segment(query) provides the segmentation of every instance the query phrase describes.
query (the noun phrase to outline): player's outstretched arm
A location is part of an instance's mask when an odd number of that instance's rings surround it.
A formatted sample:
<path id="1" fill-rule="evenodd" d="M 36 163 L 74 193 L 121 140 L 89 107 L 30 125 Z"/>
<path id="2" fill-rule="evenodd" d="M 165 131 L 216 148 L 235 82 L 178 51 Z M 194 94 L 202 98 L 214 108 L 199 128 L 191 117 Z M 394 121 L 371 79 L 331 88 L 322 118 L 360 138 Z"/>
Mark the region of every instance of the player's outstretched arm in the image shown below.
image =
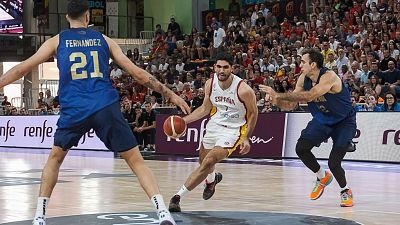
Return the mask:
<path id="1" fill-rule="evenodd" d="M 53 37 L 48 40 L 40 47 L 36 53 L 26 60 L 22 62 L 15 66 L 3 75 L 0 78 L 0 89 L 7 85 L 21 78 L 27 74 L 40 64 L 48 60 L 48 59 L 56 54 L 56 49 L 58 45 L 59 35 Z"/>
<path id="2" fill-rule="evenodd" d="M 256 125 L 258 116 L 258 110 L 256 102 L 256 97 L 254 92 L 250 86 L 243 82 L 242 82 L 239 87 L 238 94 L 245 105 L 246 109 L 247 124 L 246 133 L 244 139 L 241 143 L 240 148 L 240 154 L 245 155 L 243 154 L 247 154 L 250 150 L 250 139 Z"/>
<path id="3" fill-rule="evenodd" d="M 204 88 L 205 90 L 205 96 L 202 105 L 194 111 L 185 117 L 183 118 L 187 124 L 195 121 L 204 117 L 210 113 L 213 107 L 211 102 L 210 99 L 211 79 L 207 80 Z"/>
<path id="4" fill-rule="evenodd" d="M 284 110 L 285 110 L 289 111 L 294 109 L 297 107 L 298 103 L 297 101 L 289 101 L 285 100 L 277 99 L 277 94 L 271 87 L 263 85 L 259 85 L 260 90 L 266 93 L 265 99 L 267 100 L 271 100 L 272 104 Z M 294 91 L 292 92 L 299 92 L 303 90 L 302 87 L 297 87 L 300 85 L 296 85 L 296 87 Z"/>
<path id="5" fill-rule="evenodd" d="M 178 96 L 167 87 L 161 83 L 153 76 L 146 71 L 138 67 L 124 54 L 119 46 L 111 39 L 104 35 L 106 41 L 109 46 L 112 59 L 136 80 L 141 84 L 151 89 L 160 93 L 170 102 L 176 105 L 181 108 L 184 113 L 186 114 L 190 113 L 190 108 L 187 104 L 182 98 Z"/>
<path id="6" fill-rule="evenodd" d="M 281 100 L 292 101 L 300 102 L 303 101 L 310 102 L 319 97 L 325 94 L 330 91 L 335 83 L 338 82 L 338 77 L 334 72 L 330 71 L 329 71 L 323 75 L 320 79 L 320 82 L 308 91 L 304 91 L 303 86 L 303 84 L 301 84 L 303 90 L 290 93 L 277 93 L 277 97 L 276 95 L 277 100 Z M 300 76 L 299 81 L 303 82 L 305 78 L 301 77 Z M 296 88 L 297 90 L 297 86 L 296 84 Z"/>

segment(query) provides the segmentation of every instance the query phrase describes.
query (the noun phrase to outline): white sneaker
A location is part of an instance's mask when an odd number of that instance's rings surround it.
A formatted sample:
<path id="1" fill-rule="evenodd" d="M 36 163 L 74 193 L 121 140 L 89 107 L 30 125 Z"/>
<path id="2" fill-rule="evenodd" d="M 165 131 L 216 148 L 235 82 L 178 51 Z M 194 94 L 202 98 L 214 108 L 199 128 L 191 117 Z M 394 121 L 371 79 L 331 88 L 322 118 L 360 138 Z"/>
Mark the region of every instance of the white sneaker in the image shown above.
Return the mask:
<path id="1" fill-rule="evenodd" d="M 43 217 L 38 217 L 36 218 L 32 221 L 33 225 L 46 225 L 45 218 Z"/>
<path id="2" fill-rule="evenodd" d="M 162 210 L 158 212 L 159 220 L 159 225 L 176 225 L 176 224 L 169 211 L 165 210 Z"/>

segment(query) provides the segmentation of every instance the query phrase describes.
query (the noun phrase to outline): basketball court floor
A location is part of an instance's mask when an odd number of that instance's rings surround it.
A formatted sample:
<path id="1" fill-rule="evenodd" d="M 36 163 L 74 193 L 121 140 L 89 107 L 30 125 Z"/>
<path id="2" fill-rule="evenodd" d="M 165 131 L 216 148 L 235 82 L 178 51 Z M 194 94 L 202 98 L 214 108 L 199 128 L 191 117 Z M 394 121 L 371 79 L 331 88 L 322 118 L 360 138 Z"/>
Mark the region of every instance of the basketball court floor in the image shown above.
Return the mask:
<path id="1" fill-rule="evenodd" d="M 357 162 L 344 162 L 349 184 L 354 194 L 355 206 L 351 208 L 340 208 L 339 186 L 334 182 L 328 187 L 322 197 L 315 201 L 308 200 L 308 196 L 314 185 L 314 175 L 304 167 L 299 160 L 229 159 L 217 165 L 217 170 L 223 173 L 223 179 L 212 199 L 206 201 L 202 199 L 203 186 L 199 187 L 183 198 L 181 202 L 182 213 L 173 214 L 178 225 L 212 224 L 225 225 L 276 225 L 335 224 L 396 225 L 400 224 L 400 164 L 369 163 Z M 109 225 L 158 224 L 151 202 L 147 198 L 140 185 L 123 160 L 114 158 L 112 152 L 71 151 L 65 160 L 60 172 L 59 181 L 53 193 L 47 212 L 47 225 L 70 225 L 74 224 L 91 225 Z M 35 211 L 42 167 L 46 161 L 49 150 L 0 148 L 0 225 L 29 225 Z M 160 188 L 167 204 L 170 198 L 181 186 L 189 174 L 197 165 L 197 159 L 172 156 L 150 156 L 146 163 L 154 172 L 159 182 Z M 327 161 L 320 161 L 326 169 Z"/>

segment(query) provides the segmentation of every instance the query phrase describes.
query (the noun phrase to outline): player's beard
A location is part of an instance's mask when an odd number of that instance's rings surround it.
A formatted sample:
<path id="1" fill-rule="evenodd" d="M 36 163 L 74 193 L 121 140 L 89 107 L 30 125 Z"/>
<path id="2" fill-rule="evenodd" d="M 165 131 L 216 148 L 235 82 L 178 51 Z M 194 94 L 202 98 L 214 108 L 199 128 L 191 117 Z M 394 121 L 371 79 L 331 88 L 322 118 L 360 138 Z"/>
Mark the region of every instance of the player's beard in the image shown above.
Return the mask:
<path id="1" fill-rule="evenodd" d="M 228 76 L 226 73 L 220 73 L 218 75 L 218 80 L 222 82 L 223 82 L 229 79 L 231 74 L 229 72 Z M 222 74 L 222 76 L 220 75 Z"/>

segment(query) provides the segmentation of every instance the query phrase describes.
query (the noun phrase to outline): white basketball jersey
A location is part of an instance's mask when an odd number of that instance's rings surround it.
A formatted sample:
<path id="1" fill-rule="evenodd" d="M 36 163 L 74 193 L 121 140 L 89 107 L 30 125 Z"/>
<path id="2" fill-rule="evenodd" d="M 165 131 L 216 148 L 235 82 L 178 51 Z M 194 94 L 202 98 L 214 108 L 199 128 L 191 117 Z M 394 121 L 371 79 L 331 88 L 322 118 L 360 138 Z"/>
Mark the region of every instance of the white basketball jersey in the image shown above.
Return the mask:
<path id="1" fill-rule="evenodd" d="M 246 109 L 243 100 L 239 98 L 238 93 L 238 89 L 242 79 L 233 74 L 233 80 L 231 86 L 225 90 L 222 90 L 218 83 L 218 76 L 215 72 L 212 79 L 210 99 L 213 105 L 213 109 L 211 112 L 211 118 L 209 123 L 214 123 L 231 128 L 239 128 L 246 124 Z"/>

